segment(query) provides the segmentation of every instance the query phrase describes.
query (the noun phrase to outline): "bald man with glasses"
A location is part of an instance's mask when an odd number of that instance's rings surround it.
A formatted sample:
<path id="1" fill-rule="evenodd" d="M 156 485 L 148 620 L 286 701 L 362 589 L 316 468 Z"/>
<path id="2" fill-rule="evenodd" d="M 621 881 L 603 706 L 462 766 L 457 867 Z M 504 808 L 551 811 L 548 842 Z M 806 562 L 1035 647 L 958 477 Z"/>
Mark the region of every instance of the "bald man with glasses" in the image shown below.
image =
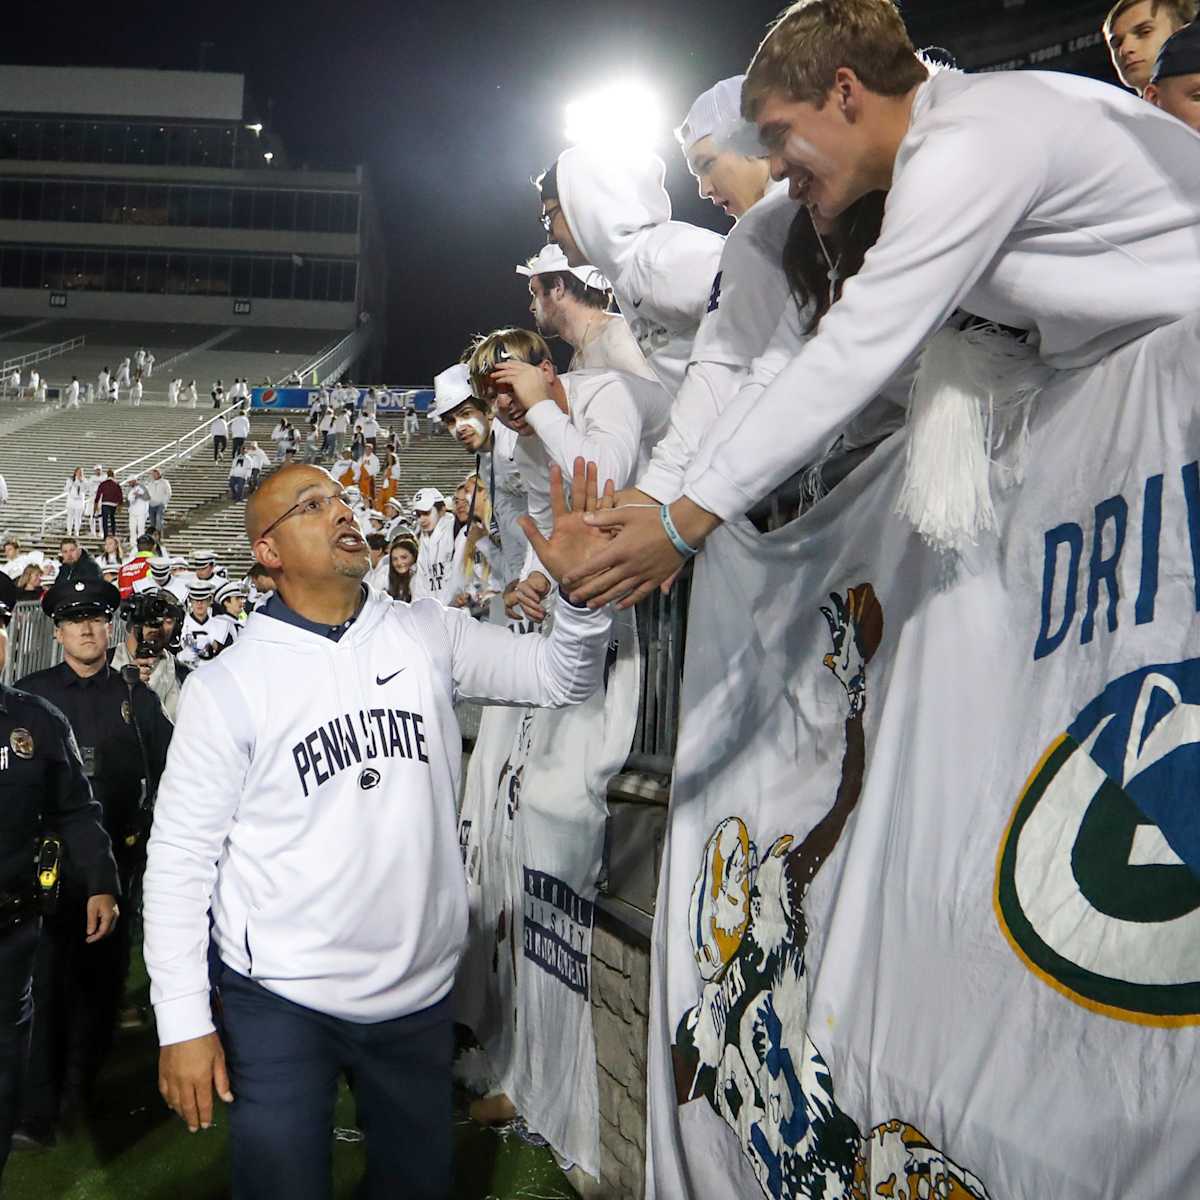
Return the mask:
<path id="1" fill-rule="evenodd" d="M 160 1041 L 159 1091 L 194 1132 L 212 1126 L 214 1089 L 231 1108 L 233 1196 L 325 1200 L 330 1196 L 333 1107 L 340 1074 L 350 1075 L 367 1146 L 366 1197 L 446 1197 L 451 1184 L 451 988 L 466 932 L 468 902 L 455 825 L 461 745 L 453 704 L 463 695 L 492 702 L 560 706 L 585 700 L 600 682 L 609 635 L 609 615 L 562 606 L 550 636 L 517 635 L 430 600 L 398 603 L 362 583 L 371 560 L 343 491 L 319 467 L 287 466 L 272 475 L 247 503 L 246 526 L 255 559 L 275 582 L 276 592 L 249 619 L 237 644 L 189 679 L 182 692 L 170 758 L 159 791 L 145 880 L 145 950 Z M 578 460 L 569 507 L 556 474 L 553 531 L 544 539 L 526 517 L 522 523 L 542 562 L 556 576 L 592 558 L 604 540 L 583 518 L 597 507 L 595 478 Z"/>

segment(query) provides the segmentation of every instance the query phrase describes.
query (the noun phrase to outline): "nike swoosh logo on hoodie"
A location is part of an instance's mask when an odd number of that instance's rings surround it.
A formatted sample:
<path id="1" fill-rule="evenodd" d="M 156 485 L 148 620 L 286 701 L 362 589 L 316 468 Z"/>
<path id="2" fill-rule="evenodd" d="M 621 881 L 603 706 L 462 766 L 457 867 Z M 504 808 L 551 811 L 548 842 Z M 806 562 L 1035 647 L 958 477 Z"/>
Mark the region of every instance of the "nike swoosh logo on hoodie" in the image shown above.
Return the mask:
<path id="1" fill-rule="evenodd" d="M 389 682 L 404 670 L 405 670 L 405 667 L 401 667 L 400 669 L 385 677 L 376 676 L 376 681 L 377 685 L 382 686 Z"/>

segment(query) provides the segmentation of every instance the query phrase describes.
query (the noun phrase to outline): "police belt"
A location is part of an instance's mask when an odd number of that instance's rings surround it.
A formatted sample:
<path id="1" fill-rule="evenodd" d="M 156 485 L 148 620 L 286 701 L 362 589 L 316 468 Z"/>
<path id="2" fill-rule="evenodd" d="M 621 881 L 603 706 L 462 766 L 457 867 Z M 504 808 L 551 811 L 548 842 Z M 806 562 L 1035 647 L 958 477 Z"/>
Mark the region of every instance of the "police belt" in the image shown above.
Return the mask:
<path id="1" fill-rule="evenodd" d="M 0 931 L 18 926 L 27 921 L 41 916 L 43 912 L 43 899 L 36 890 L 31 889 L 25 892 L 0 892 Z"/>

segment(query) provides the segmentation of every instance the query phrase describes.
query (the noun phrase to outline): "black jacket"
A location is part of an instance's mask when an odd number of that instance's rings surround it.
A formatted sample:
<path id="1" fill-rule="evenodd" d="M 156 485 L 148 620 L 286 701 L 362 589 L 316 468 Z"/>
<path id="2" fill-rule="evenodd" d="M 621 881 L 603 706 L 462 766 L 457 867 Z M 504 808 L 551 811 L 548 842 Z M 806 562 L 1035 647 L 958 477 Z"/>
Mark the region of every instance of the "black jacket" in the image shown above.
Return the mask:
<path id="1" fill-rule="evenodd" d="M 45 700 L 0 683 L 0 891 L 25 894 L 33 887 L 36 840 L 47 831 L 61 836 L 74 874 L 87 895 L 118 894 L 119 888 L 110 839 L 102 823 L 102 813 L 84 774 L 75 740 L 64 715 Z"/>
<path id="2" fill-rule="evenodd" d="M 55 583 L 67 584 L 89 579 L 99 580 L 103 577 L 99 564 L 86 550 L 82 550 L 79 559 L 73 564 L 61 563 Z"/>
<path id="3" fill-rule="evenodd" d="M 150 805 L 162 773 L 173 728 L 156 694 L 138 681 L 130 691 L 119 672 L 106 665 L 96 676 L 79 677 L 66 662 L 24 677 L 17 686 L 50 702 L 66 716 L 79 746 L 93 792 L 104 813 L 104 824 L 115 844 L 121 845 L 128 836 L 144 834 Z M 142 781 L 146 781 L 144 804 Z"/>

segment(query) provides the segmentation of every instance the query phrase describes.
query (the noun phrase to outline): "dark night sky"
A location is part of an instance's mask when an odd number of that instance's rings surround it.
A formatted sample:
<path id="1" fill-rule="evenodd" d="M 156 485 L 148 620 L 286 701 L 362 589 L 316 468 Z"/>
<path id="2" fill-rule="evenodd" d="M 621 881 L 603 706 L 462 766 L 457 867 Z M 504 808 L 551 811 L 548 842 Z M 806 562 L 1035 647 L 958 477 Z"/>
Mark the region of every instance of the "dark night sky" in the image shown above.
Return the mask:
<path id="1" fill-rule="evenodd" d="M 542 243 L 536 198 L 528 178 L 551 162 L 561 148 L 564 103 L 615 77 L 637 77 L 656 88 L 668 122 L 678 123 L 694 96 L 717 79 L 742 71 L 782 0 L 692 0 L 501 0 L 489 4 L 368 0 L 166 4 L 127 0 L 118 7 L 92 2 L 23 6 L 21 37 L 5 46 L 5 61 L 46 65 L 103 65 L 195 69 L 203 52 L 208 69 L 244 72 L 259 103 L 273 100 L 274 125 L 295 164 L 346 166 L 363 161 L 371 171 L 390 246 L 391 291 L 386 368 L 389 383 L 421 382 L 456 359 L 471 333 L 526 319 L 527 293 L 513 267 Z M 726 218 L 698 198 L 668 129 L 661 146 L 676 217 L 726 231 Z M 912 0 L 911 12 L 942 0 Z"/>

